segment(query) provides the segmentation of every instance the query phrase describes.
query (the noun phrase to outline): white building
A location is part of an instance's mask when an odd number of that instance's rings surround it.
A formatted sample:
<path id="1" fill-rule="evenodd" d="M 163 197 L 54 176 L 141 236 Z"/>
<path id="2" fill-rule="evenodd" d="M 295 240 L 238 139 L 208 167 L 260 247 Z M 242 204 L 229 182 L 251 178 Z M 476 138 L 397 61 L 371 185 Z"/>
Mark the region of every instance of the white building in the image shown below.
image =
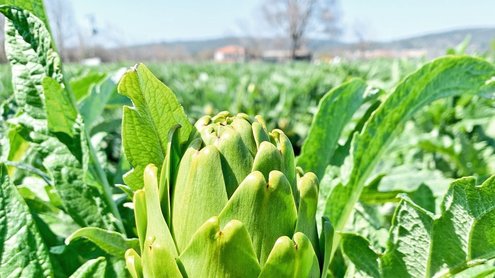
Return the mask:
<path id="1" fill-rule="evenodd" d="M 214 60 L 218 62 L 242 62 L 246 60 L 246 50 L 244 47 L 236 45 L 230 45 L 222 47 L 216 50 L 214 54 Z"/>

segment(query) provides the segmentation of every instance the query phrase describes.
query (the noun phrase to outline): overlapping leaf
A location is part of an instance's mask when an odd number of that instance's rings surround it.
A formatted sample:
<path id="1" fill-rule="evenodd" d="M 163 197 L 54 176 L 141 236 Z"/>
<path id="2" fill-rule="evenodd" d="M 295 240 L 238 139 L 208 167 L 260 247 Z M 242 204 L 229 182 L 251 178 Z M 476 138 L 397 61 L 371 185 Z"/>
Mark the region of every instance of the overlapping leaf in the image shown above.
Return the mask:
<path id="1" fill-rule="evenodd" d="M 359 198 L 367 179 L 373 168 L 388 145 L 395 137 L 409 118 L 422 107 L 437 99 L 463 94 L 470 95 L 493 92 L 494 86 L 495 67 L 491 64 L 480 59 L 459 56 L 461 57 L 448 57 L 440 58 L 424 66 L 404 80 L 381 106 L 375 112 L 367 123 L 363 131 L 358 135 L 353 144 L 353 167 L 346 185 L 339 185 L 333 189 L 327 201 L 325 212 L 335 226 L 337 231 L 341 231 L 345 226 L 356 202 Z"/>
<path id="2" fill-rule="evenodd" d="M 495 177 L 491 177 L 480 186 L 476 186 L 475 178 L 463 178 L 452 183 L 442 203 L 440 216 L 436 217 L 407 198 L 402 201 L 396 210 L 390 233 L 386 252 L 382 255 L 377 254 L 369 248 L 366 240 L 356 235 L 344 235 L 343 250 L 358 270 L 372 277 L 436 277 L 449 276 L 463 271 L 474 266 L 481 265 L 495 257 Z"/>

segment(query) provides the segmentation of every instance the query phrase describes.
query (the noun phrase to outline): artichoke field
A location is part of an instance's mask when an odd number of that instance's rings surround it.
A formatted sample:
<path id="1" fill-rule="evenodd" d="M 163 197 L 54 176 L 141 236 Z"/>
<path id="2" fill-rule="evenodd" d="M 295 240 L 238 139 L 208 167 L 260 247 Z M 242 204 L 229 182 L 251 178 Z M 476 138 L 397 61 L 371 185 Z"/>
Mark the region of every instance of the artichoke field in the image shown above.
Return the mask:
<path id="1" fill-rule="evenodd" d="M 265 114 L 270 125 L 291 115 L 290 121 L 302 125 L 311 118 L 311 124 L 298 131 L 301 138 L 291 142 L 282 130 L 269 131 L 262 118 L 225 112 L 201 118 L 193 126 L 173 92 L 140 63 L 119 76 L 96 73 L 69 79 L 54 46 L 42 0 L 10 0 L 0 4 L 0 11 L 5 17 L 5 48 L 11 70 L 12 94 L 0 103 L 0 277 L 238 277 L 492 277 L 495 273 L 495 175 L 495 132 L 494 117 L 495 67 L 493 61 L 477 57 L 449 55 L 424 64 L 397 84 L 382 86 L 371 80 L 361 80 L 351 71 L 345 71 L 345 82 L 334 82 L 324 73 L 315 88 L 331 89 L 316 103 L 288 95 L 291 85 L 269 99 L 254 87 L 270 87 L 273 77 L 266 82 L 249 81 L 252 107 L 244 110 L 243 95 L 230 94 L 235 104 L 214 108 Z M 229 98 L 212 86 L 209 95 L 229 103 Z M 203 107 L 205 99 L 181 90 L 188 99 Z M 307 74 L 295 79 L 280 79 L 299 86 Z M 161 78 L 182 86 L 185 79 Z M 295 64 L 282 66 L 299 76 Z M 122 117 L 122 130 L 112 134 Z M 123 113 L 113 113 L 123 105 Z"/>
<path id="2" fill-rule="evenodd" d="M 319 277 L 326 274 L 321 272 L 324 253 L 324 234 L 320 240 L 317 232 L 316 215 L 318 196 L 318 178 L 312 173 L 303 173 L 301 169 L 296 167 L 292 146 L 286 135 L 279 129 L 268 132 L 261 116 L 252 120 L 245 114 L 231 115 L 227 112 L 222 112 L 213 117 L 206 116 L 198 120 L 195 126 L 196 131 L 189 142 L 182 157 L 178 157 L 174 147 L 174 135 L 180 127 L 171 128 L 169 147 L 161 171 L 153 164 L 147 165 L 144 171 L 144 188 L 135 191 L 133 201 L 140 252 L 130 248 L 126 253 L 126 264 L 133 277 Z"/>

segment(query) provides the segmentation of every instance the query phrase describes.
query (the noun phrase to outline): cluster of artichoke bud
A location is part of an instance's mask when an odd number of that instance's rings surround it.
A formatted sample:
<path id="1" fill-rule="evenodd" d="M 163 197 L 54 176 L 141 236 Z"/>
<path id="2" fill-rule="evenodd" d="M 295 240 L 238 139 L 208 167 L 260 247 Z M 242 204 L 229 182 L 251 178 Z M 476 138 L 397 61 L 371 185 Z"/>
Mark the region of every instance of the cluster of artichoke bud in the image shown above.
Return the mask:
<path id="1" fill-rule="evenodd" d="M 312 172 L 304 174 L 295 165 L 295 158 L 291 143 L 281 130 L 268 131 L 260 116 L 252 120 L 245 114 L 231 115 L 225 111 L 213 117 L 206 116 L 198 120 L 195 125 L 197 132 L 183 153 L 175 156 L 170 148 L 159 175 L 157 166 L 151 164 L 146 167 L 144 174 L 144 188 L 135 192 L 133 200 L 140 250 L 129 249 L 126 253 L 126 263 L 132 277 L 319 277 L 322 273 L 322 253 L 315 219 L 318 197 L 318 179 Z"/>

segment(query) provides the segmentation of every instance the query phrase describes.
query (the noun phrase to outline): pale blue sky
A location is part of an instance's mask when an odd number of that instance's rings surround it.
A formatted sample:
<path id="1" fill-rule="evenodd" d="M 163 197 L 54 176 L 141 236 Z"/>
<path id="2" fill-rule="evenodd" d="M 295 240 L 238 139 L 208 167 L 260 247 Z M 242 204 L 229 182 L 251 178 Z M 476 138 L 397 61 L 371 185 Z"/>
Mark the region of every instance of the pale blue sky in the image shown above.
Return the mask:
<path id="1" fill-rule="evenodd" d="M 81 27 L 88 26 L 88 15 L 93 15 L 99 27 L 104 30 L 112 30 L 113 35 L 123 42 L 131 44 L 186 39 L 200 39 L 234 35 L 265 33 L 259 30 L 266 30 L 260 22 L 262 18 L 258 10 L 264 0 L 214 0 L 204 1 L 182 0 L 139 0 L 72 0 L 74 11 Z M 356 0 L 340 0 L 343 26 L 349 31 L 343 36 L 346 41 L 354 38 L 352 30 L 355 26 L 364 27 L 366 35 L 369 39 L 382 40 L 391 40 L 415 35 L 459 28 L 476 27 L 495 27 L 495 0 Z"/>

